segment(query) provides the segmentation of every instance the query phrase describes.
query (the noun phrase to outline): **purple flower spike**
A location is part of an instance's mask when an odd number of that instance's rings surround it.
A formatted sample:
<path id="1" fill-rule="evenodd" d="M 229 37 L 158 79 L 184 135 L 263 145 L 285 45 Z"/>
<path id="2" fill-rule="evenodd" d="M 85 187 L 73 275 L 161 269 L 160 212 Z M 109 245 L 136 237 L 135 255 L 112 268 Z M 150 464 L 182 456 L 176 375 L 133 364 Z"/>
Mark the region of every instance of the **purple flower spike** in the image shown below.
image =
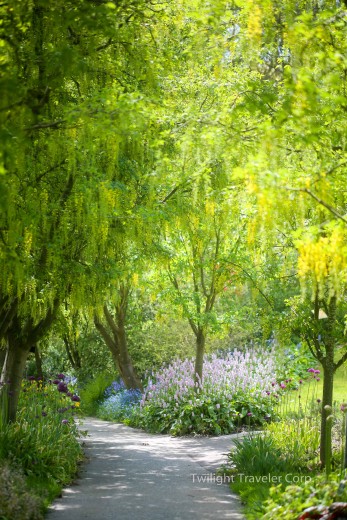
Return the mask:
<path id="1" fill-rule="evenodd" d="M 80 397 L 76 395 L 72 395 L 71 400 L 75 402 L 80 402 Z M 218 407 L 220 406 L 218 405 L 217 405 Z"/>
<path id="2" fill-rule="evenodd" d="M 63 424 L 67 424 L 70 422 L 66 419 L 64 419 L 60 422 Z"/>
<path id="3" fill-rule="evenodd" d="M 321 399 L 317 399 L 317 403 L 321 403 Z"/>
<path id="4" fill-rule="evenodd" d="M 42 417 L 46 417 L 47 415 L 48 414 L 44 411 L 41 412 Z"/>
<path id="5" fill-rule="evenodd" d="M 66 379 L 65 378 L 64 374 L 60 373 L 56 375 L 57 379 L 62 380 Z"/>
<path id="6" fill-rule="evenodd" d="M 29 376 L 28 379 L 30 381 L 34 381 L 35 380 L 35 376 Z"/>
<path id="7" fill-rule="evenodd" d="M 55 379 L 55 381 L 54 379 L 52 383 L 56 385 L 57 385 L 61 382 L 60 381 L 59 379 Z"/>
<path id="8" fill-rule="evenodd" d="M 306 371 L 310 373 L 315 373 L 315 369 L 314 368 L 310 368 Z"/>
<path id="9" fill-rule="evenodd" d="M 253 415 L 250 411 L 249 413 L 248 411 L 247 416 L 249 416 L 249 417 Z"/>

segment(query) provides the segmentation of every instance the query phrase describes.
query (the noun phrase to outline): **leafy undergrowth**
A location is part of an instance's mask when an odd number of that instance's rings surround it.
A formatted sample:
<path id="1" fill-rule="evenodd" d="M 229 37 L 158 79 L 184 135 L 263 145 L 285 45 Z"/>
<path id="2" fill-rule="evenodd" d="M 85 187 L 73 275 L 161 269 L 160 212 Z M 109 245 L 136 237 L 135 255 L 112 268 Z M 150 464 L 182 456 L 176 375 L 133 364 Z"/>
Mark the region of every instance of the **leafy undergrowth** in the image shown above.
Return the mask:
<path id="1" fill-rule="evenodd" d="M 16 423 L 8 424 L 4 421 L 0 422 L 0 479 L 11 475 L 7 491 L 0 494 L 0 517 L 8 520 L 37 519 L 54 498 L 60 494 L 63 487 L 72 481 L 77 472 L 79 463 L 83 458 L 81 443 L 79 439 L 81 435 L 77 427 L 75 419 L 80 400 L 64 380 L 64 376 L 60 374 L 58 379 L 52 382 L 37 381 L 33 378 L 23 383 Z M 24 502 L 28 505 L 28 511 L 22 511 Z M 20 494 L 26 497 L 23 503 Z M 18 505 L 12 508 L 13 503 Z"/>
<path id="2" fill-rule="evenodd" d="M 257 520 L 261 518 L 292 520 L 297 520 L 307 507 L 322 506 L 321 510 L 324 511 L 335 502 L 347 500 L 345 485 L 341 475 L 342 446 L 344 437 L 343 425 L 345 420 L 344 413 L 339 410 L 335 419 L 333 450 L 333 465 L 336 471 L 327 479 L 321 472 L 319 461 L 319 431 L 320 415 L 317 406 L 306 410 L 307 413 L 295 418 L 289 418 L 267 425 L 262 433 L 250 435 L 241 442 L 235 442 L 235 448 L 230 454 L 229 459 L 232 490 L 239 494 L 245 506 L 246 517 L 250 520 Z M 306 518 L 321 518 L 315 508 L 312 516 Z"/>

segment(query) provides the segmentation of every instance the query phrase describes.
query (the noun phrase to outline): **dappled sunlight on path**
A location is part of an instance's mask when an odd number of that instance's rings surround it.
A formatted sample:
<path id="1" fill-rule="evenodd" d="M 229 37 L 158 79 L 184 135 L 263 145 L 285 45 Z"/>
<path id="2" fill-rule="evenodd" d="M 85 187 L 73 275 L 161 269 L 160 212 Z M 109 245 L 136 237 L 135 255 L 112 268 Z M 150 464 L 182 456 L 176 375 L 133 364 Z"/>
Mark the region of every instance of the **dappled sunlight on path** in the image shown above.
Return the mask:
<path id="1" fill-rule="evenodd" d="M 214 471 L 227 459 L 226 455 L 235 436 L 183 438 L 175 438 L 165 435 L 153 435 L 121 425 L 93 419 L 88 419 L 82 427 L 90 432 L 86 442 L 86 454 L 88 459 L 78 481 L 63 492 L 63 498 L 56 501 L 47 516 L 47 520 L 89 519 L 100 520 L 116 519 L 123 520 L 185 520 L 196 518 L 205 520 L 214 519 L 242 520 L 239 499 L 231 494 L 227 485 L 216 481 Z"/>

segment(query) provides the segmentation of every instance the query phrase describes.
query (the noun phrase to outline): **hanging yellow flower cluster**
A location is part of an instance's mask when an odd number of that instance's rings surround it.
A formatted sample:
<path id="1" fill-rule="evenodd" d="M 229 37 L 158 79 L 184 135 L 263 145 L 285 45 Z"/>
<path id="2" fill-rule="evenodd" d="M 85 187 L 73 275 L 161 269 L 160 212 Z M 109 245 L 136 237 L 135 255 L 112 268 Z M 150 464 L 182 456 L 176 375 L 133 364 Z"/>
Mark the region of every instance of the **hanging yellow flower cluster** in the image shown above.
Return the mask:
<path id="1" fill-rule="evenodd" d="M 318 287 L 320 291 L 328 288 L 331 294 L 338 293 L 346 280 L 347 274 L 347 253 L 346 230 L 339 226 L 333 228 L 329 234 L 324 236 L 301 239 L 297 244 L 299 256 L 298 261 L 298 272 L 299 276 L 304 282 L 310 280 Z"/>

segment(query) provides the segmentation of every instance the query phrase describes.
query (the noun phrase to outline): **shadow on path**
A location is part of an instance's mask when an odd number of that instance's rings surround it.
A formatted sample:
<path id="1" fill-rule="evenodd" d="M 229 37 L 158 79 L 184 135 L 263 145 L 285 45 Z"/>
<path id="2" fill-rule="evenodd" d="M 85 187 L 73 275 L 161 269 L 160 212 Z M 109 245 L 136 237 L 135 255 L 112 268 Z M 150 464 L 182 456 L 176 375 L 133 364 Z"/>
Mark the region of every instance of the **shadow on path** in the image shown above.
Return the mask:
<path id="1" fill-rule="evenodd" d="M 62 499 L 55 500 L 47 516 L 47 520 L 80 520 L 84 519 L 103 520 L 190 520 L 196 518 L 204 520 L 243 520 L 239 499 L 230 493 L 228 485 L 224 483 L 217 483 L 214 472 L 227 459 L 226 454 L 231 447 L 234 436 L 228 436 L 216 438 L 174 438 L 167 435 L 153 435 L 121 425 L 94 419 L 87 419 L 83 425 L 83 429 L 87 429 L 89 435 L 86 441 L 86 451 L 87 461 L 78 481 L 64 491 Z"/>

